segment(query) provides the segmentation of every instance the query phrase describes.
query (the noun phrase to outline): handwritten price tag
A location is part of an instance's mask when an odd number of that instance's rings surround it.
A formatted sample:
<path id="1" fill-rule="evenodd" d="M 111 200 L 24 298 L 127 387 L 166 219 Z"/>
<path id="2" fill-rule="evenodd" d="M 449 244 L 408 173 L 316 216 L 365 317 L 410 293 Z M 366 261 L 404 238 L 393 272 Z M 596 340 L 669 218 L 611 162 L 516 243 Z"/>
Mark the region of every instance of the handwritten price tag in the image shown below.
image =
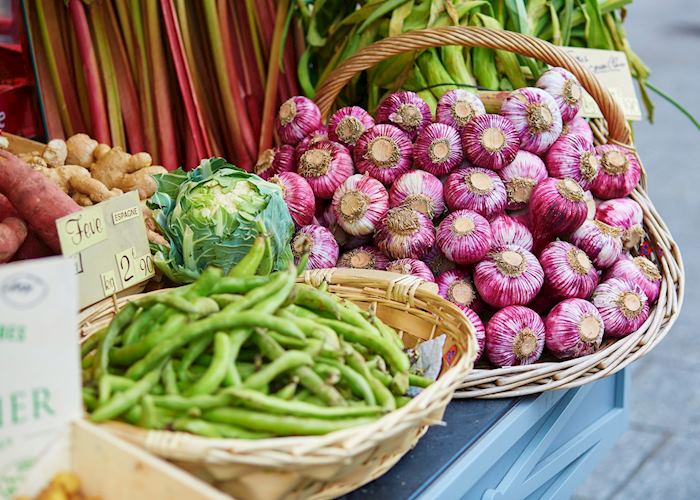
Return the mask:
<path id="1" fill-rule="evenodd" d="M 562 47 L 565 51 L 593 73 L 621 107 L 628 120 L 642 120 L 641 108 L 638 101 L 626 56 L 624 52 L 574 47 Z M 602 114 L 594 100 L 586 92 L 583 102 L 581 116 L 589 118 L 601 118 Z"/>
<path id="2" fill-rule="evenodd" d="M 63 254 L 72 256 L 75 262 L 79 285 L 79 297 L 80 307 L 85 307 L 111 295 L 143 282 L 154 275 L 154 268 L 150 253 L 145 224 L 143 220 L 137 192 L 131 192 L 85 209 L 57 220 L 57 226 Z"/>
<path id="3" fill-rule="evenodd" d="M 132 247 L 115 255 L 122 283 L 125 288 L 130 286 L 135 283 L 138 283 L 154 275 L 154 269 L 152 259 L 150 254 L 136 256 L 136 248 Z"/>

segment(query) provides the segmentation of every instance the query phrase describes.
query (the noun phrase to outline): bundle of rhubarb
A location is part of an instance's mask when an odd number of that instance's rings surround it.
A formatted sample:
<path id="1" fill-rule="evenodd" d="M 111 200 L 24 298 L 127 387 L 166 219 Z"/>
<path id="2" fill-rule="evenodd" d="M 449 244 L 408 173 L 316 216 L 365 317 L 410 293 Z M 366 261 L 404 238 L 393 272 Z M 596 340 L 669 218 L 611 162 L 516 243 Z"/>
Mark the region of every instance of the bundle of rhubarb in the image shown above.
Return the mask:
<path id="1" fill-rule="evenodd" d="M 536 37 L 558 45 L 623 51 L 627 56 L 632 73 L 637 78 L 644 103 L 651 119 L 654 107 L 647 95 L 646 86 L 649 70 L 630 47 L 623 26 L 625 8 L 633 0 L 552 0 L 477 1 L 465 0 L 394 0 L 383 2 L 364 0 L 354 2 L 317 0 L 303 3 L 298 15 L 305 27 L 307 46 L 299 67 L 299 80 L 305 94 L 311 97 L 332 71 L 356 52 L 376 41 L 413 30 L 446 26 L 476 26 L 513 31 Z M 407 53 L 388 59 L 347 85 L 341 96 L 347 103 L 360 104 L 372 112 L 386 93 L 401 89 L 415 91 L 434 109 L 436 102 L 445 92 L 460 87 L 477 87 L 488 90 L 510 90 L 534 83 L 546 68 L 541 62 L 503 51 L 457 46 L 447 46 L 436 49 Z"/>
<path id="2" fill-rule="evenodd" d="M 171 170 L 178 166 L 193 167 L 204 157 L 224 156 L 249 169 L 257 158 L 259 151 L 272 145 L 272 121 L 276 107 L 290 96 L 299 92 L 295 76 L 297 43 L 304 38 L 295 32 L 289 14 L 289 0 L 206 0 L 201 2 L 163 1 L 127 1 L 40 0 L 25 4 L 37 66 L 49 137 L 67 137 L 83 131 L 100 142 L 130 151 L 149 151 L 155 162 Z"/>
<path id="3" fill-rule="evenodd" d="M 146 295 L 125 305 L 106 327 L 87 338 L 82 345 L 83 397 L 92 421 L 121 420 L 146 428 L 184 431 L 209 437 L 254 439 L 276 436 L 323 434 L 368 423 L 408 402 L 409 387 L 427 387 L 433 380 L 410 372 L 410 360 L 397 333 L 373 314 L 324 290 L 296 282 L 297 270 L 294 266 L 270 275 L 256 275 L 264 266 L 264 236 L 259 236 L 248 254 L 225 277 L 218 268 L 208 267 L 193 284 L 160 293 Z"/>
<path id="4" fill-rule="evenodd" d="M 650 252 L 645 257 L 637 250 L 644 236 L 641 207 L 629 197 L 641 178 L 641 166 L 633 153 L 612 143 L 595 147 L 590 127 L 578 114 L 583 90 L 574 76 L 563 68 L 553 68 L 543 73 L 536 86 L 513 90 L 503 102 L 499 114 L 488 114 L 477 96 L 464 90 L 450 90 L 439 99 L 435 121 L 427 103 L 412 91 L 390 94 L 378 107 L 374 117 L 358 106 L 341 108 L 323 125 L 317 105 L 305 97 L 294 97 L 281 106 L 277 121 L 278 134 L 284 143 L 256 170 L 280 186 L 298 229 L 291 246 L 298 259 L 310 246 L 310 268 L 337 267 L 373 268 L 414 275 L 437 282 L 441 295 L 460 306 L 475 326 L 481 346 L 491 363 L 499 367 L 537 362 L 545 349 L 555 357 L 565 359 L 592 353 L 600 347 L 604 336 L 617 339 L 636 331 L 645 321 L 660 292 L 661 276 Z"/>

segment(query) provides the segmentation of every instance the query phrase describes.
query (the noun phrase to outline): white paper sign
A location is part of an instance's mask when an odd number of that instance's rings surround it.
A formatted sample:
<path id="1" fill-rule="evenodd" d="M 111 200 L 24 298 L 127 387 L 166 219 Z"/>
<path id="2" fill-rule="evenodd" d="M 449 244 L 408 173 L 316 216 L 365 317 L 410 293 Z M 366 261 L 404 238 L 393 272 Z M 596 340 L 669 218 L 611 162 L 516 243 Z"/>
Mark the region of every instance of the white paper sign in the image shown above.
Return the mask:
<path id="1" fill-rule="evenodd" d="M 82 416 L 78 321 L 78 299 L 77 281 L 73 260 L 61 257 L 52 257 L 0 266 L 0 365 L 2 372 L 0 386 L 0 498 L 9 498 L 32 462 L 68 423 Z"/>
<path id="2" fill-rule="evenodd" d="M 626 56 L 624 52 L 607 50 L 572 47 L 562 47 L 565 51 L 593 73 L 621 107 L 627 119 L 638 121 L 642 119 L 641 108 L 635 92 L 633 81 Z M 597 105 L 587 92 L 584 97 L 581 116 L 588 118 L 603 118 Z"/>

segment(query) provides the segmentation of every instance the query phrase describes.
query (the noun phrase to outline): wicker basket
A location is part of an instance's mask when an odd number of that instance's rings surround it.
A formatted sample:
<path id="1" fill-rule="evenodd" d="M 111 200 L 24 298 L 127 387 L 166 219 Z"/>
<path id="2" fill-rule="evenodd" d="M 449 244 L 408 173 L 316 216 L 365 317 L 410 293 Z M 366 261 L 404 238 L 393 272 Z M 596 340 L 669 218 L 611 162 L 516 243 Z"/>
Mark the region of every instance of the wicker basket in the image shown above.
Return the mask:
<path id="1" fill-rule="evenodd" d="M 306 272 L 301 279 L 317 287 L 323 280 L 329 282 L 329 291 L 366 308 L 373 307 L 381 319 L 398 330 L 405 344 L 411 346 L 444 333 L 447 337 L 443 351 L 443 368 L 438 380 L 403 407 L 370 424 L 317 437 L 292 437 L 249 441 L 241 440 L 208 439 L 184 433 L 164 431 L 146 431 L 126 424 L 110 423 L 106 427 L 119 436 L 177 464 L 236 497 L 268 499 L 285 498 L 331 498 L 352 490 L 382 475 L 408 451 L 426 431 L 428 425 L 440 423 L 444 411 L 458 385 L 472 367 L 477 350 L 477 343 L 471 326 L 459 309 L 434 293 L 434 285 L 414 277 L 378 271 L 360 271 L 345 269 L 330 269 Z M 81 316 L 81 334 L 88 337 L 113 317 L 115 309 L 143 294 L 121 299 L 116 302 L 105 301 L 84 311 Z"/>
<path id="2" fill-rule="evenodd" d="M 655 258 L 663 277 L 660 297 L 643 326 L 631 335 L 616 341 L 605 341 L 600 350 L 591 355 L 566 361 L 541 362 L 530 365 L 493 369 L 477 367 L 465 377 L 454 397 L 504 398 L 538 393 L 548 390 L 576 387 L 615 373 L 650 351 L 668 332 L 679 314 L 684 292 L 684 272 L 680 252 L 667 227 L 657 212 L 647 193 L 646 174 L 643 170 L 641 182 L 630 196 L 642 206 L 644 214 L 644 227 L 654 250 Z M 597 103 L 605 119 L 591 123 L 597 143 L 615 143 L 637 154 L 632 142 L 631 132 L 621 109 L 592 73 L 563 51 L 550 43 L 522 34 L 476 27 L 443 27 L 409 32 L 377 42 L 360 51 L 339 66 L 328 78 L 315 97 L 324 117 L 328 116 L 340 91 L 357 74 L 388 58 L 406 52 L 448 45 L 462 45 L 504 50 L 535 58 L 554 66 L 564 67 L 573 73 Z M 497 97 L 495 92 L 489 98 Z"/>

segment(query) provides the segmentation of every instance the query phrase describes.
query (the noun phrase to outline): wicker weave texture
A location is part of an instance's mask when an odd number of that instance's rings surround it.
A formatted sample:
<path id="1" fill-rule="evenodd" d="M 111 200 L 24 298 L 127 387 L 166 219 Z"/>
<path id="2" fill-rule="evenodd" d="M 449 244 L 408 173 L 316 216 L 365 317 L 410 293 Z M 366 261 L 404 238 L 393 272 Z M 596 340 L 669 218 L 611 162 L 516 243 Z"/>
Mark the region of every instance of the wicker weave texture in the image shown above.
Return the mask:
<path id="1" fill-rule="evenodd" d="M 366 272 L 344 269 L 305 272 L 303 281 L 316 285 L 323 281 L 328 281 L 330 292 L 366 308 L 374 308 L 382 320 L 395 327 L 409 346 L 445 333 L 447 337 L 443 359 L 443 370 L 438 380 L 403 407 L 370 424 L 316 437 L 292 437 L 248 441 L 204 438 L 185 433 L 162 431 L 148 431 L 120 423 L 109 423 L 108 429 L 125 439 L 174 462 L 236 497 L 268 499 L 283 498 L 331 498 L 352 490 L 381 475 L 410 450 L 431 424 L 440 423 L 445 409 L 458 385 L 472 367 L 478 347 L 471 325 L 458 308 L 432 292 L 432 287 L 418 278 L 376 271 Z M 119 299 L 116 303 L 105 301 L 84 311 L 81 317 L 81 334 L 86 337 L 94 333 L 107 323 L 123 304 L 148 294 L 142 294 Z"/>
<path id="2" fill-rule="evenodd" d="M 668 228 L 656 210 L 647 193 L 646 173 L 643 168 L 641 181 L 631 196 L 643 209 L 645 230 L 653 246 L 655 259 L 663 278 L 660 298 L 652 308 L 649 318 L 639 330 L 622 339 L 604 342 L 600 350 L 591 355 L 562 362 L 543 362 L 530 365 L 490 369 L 474 369 L 465 378 L 454 396 L 458 398 L 502 398 L 534 394 L 548 390 L 573 388 L 615 373 L 647 353 L 663 339 L 677 318 L 682 304 L 685 287 L 683 265 L 680 251 Z M 626 148 L 638 156 L 632 142 L 631 133 L 621 108 L 593 74 L 564 51 L 552 44 L 523 34 L 477 27 L 453 27 L 412 31 L 379 41 L 358 52 L 333 71 L 319 89 L 315 99 L 324 117 L 328 116 L 340 91 L 357 74 L 388 58 L 406 52 L 448 45 L 462 45 L 504 50 L 539 59 L 548 64 L 565 68 L 572 72 L 597 103 L 605 119 L 592 121 L 591 126 L 597 143 L 613 143 Z"/>

